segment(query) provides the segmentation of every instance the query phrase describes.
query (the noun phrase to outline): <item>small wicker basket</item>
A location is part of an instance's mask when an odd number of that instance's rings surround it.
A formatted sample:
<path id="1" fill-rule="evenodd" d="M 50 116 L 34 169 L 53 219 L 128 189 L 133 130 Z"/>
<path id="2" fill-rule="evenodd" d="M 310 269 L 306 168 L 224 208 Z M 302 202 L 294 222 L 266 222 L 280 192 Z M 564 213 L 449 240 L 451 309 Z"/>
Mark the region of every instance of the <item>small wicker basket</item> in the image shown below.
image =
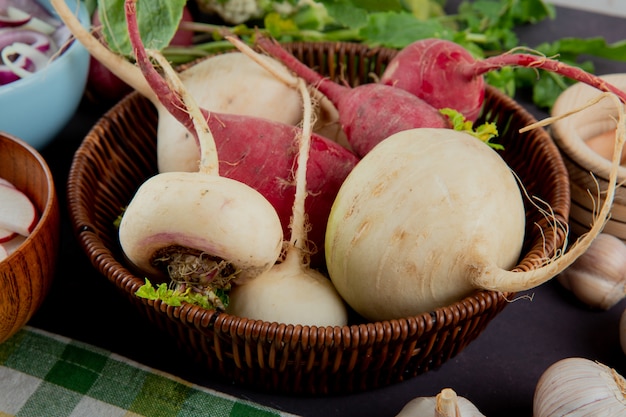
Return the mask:
<path id="1" fill-rule="evenodd" d="M 605 132 L 615 132 L 618 116 L 618 109 L 610 98 L 605 98 L 594 105 L 567 117 L 556 121 L 551 125 L 549 131 L 561 153 L 570 178 L 571 205 L 570 224 L 572 232 L 576 235 L 582 235 L 590 229 L 599 206 L 604 199 L 609 183 L 612 151 L 605 155 L 595 152 L 600 149 L 596 142 L 595 151 L 591 144 L 595 138 Z M 583 83 L 576 83 L 565 90 L 557 99 L 552 110 L 552 116 L 561 116 L 585 105 L 591 100 L 600 96 L 601 92 L 597 89 Z M 602 232 L 613 235 L 626 243 L 626 187 L 621 186 L 616 189 L 610 217 Z M 626 90 L 626 73 L 604 74 L 601 78 L 622 90 Z M 622 155 L 622 166 L 618 171 L 618 183 L 626 182 L 626 166 Z M 605 142 L 605 146 L 612 150 L 614 141 L 612 133 Z"/>
<path id="2" fill-rule="evenodd" d="M 90 131 L 75 154 L 68 181 L 68 202 L 74 233 L 95 268 L 106 277 L 152 322 L 178 341 L 182 350 L 214 373 L 220 374 L 229 381 L 276 393 L 331 394 L 357 392 L 385 386 L 416 376 L 441 365 L 464 349 L 508 303 L 509 294 L 486 291 L 479 291 L 452 305 L 416 316 L 381 322 L 370 322 L 354 317 L 348 326 L 322 328 L 255 321 L 189 305 L 174 307 L 136 297 L 135 292 L 144 282 L 143 278 L 133 275 L 125 262 L 119 247 L 114 221 L 141 183 L 156 172 L 156 109 L 145 99 L 134 92 L 106 113 Z M 518 130 L 536 120 L 508 97 L 489 87 L 486 93 L 485 111 L 480 119 L 496 122 L 501 132 L 500 142 L 506 147 L 502 155 L 519 176 L 529 193 L 548 203 L 560 221 L 567 222 L 570 206 L 568 175 L 558 150 L 544 130 L 538 129 L 522 134 Z M 396 51 L 385 49 L 370 49 L 362 44 L 342 43 L 294 43 L 285 45 L 301 60 L 334 80 L 343 79 L 354 85 L 370 82 L 372 73 L 380 75 Z M 517 268 L 524 270 L 535 268 L 564 241 L 565 235 L 554 231 L 537 210 L 529 205 L 527 211 L 527 231 L 522 258 Z"/>

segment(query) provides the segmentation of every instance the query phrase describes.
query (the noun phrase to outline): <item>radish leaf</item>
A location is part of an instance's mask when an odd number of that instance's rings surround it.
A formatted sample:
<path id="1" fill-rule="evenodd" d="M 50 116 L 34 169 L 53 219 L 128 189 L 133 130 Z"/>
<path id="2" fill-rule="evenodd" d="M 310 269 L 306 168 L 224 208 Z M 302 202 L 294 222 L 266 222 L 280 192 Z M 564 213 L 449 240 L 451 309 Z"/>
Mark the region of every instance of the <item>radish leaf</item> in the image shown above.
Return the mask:
<path id="1" fill-rule="evenodd" d="M 161 50 L 169 44 L 175 33 L 182 16 L 186 0 L 151 0 L 137 2 L 137 16 L 142 39 L 147 48 Z M 103 32 L 106 42 L 113 51 L 126 56 L 132 56 L 132 50 L 128 36 L 124 8 L 124 0 L 98 0 L 98 13 L 103 25 Z"/>

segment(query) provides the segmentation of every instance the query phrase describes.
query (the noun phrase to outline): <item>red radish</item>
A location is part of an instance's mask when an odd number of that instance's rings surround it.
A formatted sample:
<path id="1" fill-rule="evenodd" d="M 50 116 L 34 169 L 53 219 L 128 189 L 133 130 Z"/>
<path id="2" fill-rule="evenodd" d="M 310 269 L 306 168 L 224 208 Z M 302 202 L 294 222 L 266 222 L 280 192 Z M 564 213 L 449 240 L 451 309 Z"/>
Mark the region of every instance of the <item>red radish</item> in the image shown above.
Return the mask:
<path id="1" fill-rule="evenodd" d="M 304 120 L 302 134 L 299 139 L 299 151 L 296 172 L 296 190 L 291 228 L 291 237 L 282 260 L 266 272 L 254 279 L 242 285 L 234 286 L 230 294 L 230 303 L 226 311 L 236 316 L 266 321 L 298 325 L 323 326 L 347 326 L 348 318 L 346 306 L 329 279 L 317 271 L 309 268 L 308 257 L 305 205 L 306 191 L 306 169 L 310 143 L 311 121 L 312 115 L 310 97 L 304 81 L 300 79 L 299 84 L 304 104 Z"/>
<path id="2" fill-rule="evenodd" d="M 259 35 L 256 41 L 257 45 L 268 54 L 281 61 L 299 76 L 318 89 L 336 106 L 339 113 L 339 121 L 346 135 L 347 141 L 358 156 L 362 157 L 382 140 L 399 131 L 421 127 L 444 128 L 450 127 L 448 120 L 435 108 L 421 99 L 400 89 L 378 83 L 370 83 L 351 88 L 337 83 L 325 78 L 321 75 L 298 60 L 274 40 Z"/>
<path id="3" fill-rule="evenodd" d="M 14 232 L 23 236 L 29 236 L 36 225 L 38 220 L 38 215 L 34 205 L 28 197 L 21 191 L 14 187 L 0 185 L 0 200 L 2 203 L 0 206 L 0 229 L 4 229 L 10 232 Z"/>
<path id="4" fill-rule="evenodd" d="M 220 159 L 220 175 L 246 183 L 264 195 L 276 209 L 281 220 L 285 236 L 290 235 L 289 226 L 295 190 L 292 180 L 292 172 L 296 155 L 292 140 L 301 129 L 286 124 L 255 117 L 211 112 L 208 122 L 216 143 Z M 359 160 L 354 154 L 335 142 L 317 135 L 313 135 L 307 177 L 310 194 L 306 201 L 312 247 L 318 251 L 312 260 L 312 264 L 322 265 L 324 261 L 323 244 L 327 218 L 335 196 L 344 179 Z M 175 120 L 150 87 L 139 69 L 122 57 L 111 52 L 82 27 L 62 0 L 52 0 L 52 4 L 66 25 L 92 55 L 153 103 L 159 114 L 159 133 L 178 129 L 180 122 Z M 184 111 L 178 111 L 175 117 L 185 121 L 185 126 L 190 127 L 191 122 Z M 175 124 L 173 128 L 163 127 L 164 123 Z M 187 140 L 194 142 L 193 138 L 187 134 Z"/>
<path id="5" fill-rule="evenodd" d="M 0 246 L 0 262 L 4 259 L 8 257 L 9 255 L 8 251 L 1 243 Z"/>
<path id="6" fill-rule="evenodd" d="M 264 62 L 282 73 L 291 80 L 291 84 L 286 84 L 240 52 L 232 52 L 212 56 L 182 71 L 180 77 L 188 91 L 192 91 L 195 99 L 201 106 L 214 112 L 253 116 L 297 126 L 302 120 L 301 97 L 292 86 L 296 79 L 281 64 L 270 57 L 264 56 Z M 187 130 L 170 115 L 161 113 L 159 117 L 157 151 L 158 171 L 193 171 L 197 170 L 198 149 L 196 143 L 189 139 Z M 329 127 L 335 126 L 335 133 L 341 130 L 337 123 L 336 110 L 327 99 L 317 92 L 316 125 L 318 132 L 327 132 Z M 336 136 L 327 136 L 334 141 Z"/>
<path id="7" fill-rule="evenodd" d="M 119 239 L 124 253 L 131 262 L 145 273 L 156 275 L 165 271 L 181 292 L 198 291 L 210 301 L 217 301 L 214 291 L 218 289 L 228 289 L 232 280 L 250 280 L 269 269 L 277 260 L 282 248 L 283 235 L 279 218 L 270 203 L 254 189 L 240 182 L 219 176 L 218 155 L 211 131 L 203 114 L 165 59 L 158 52 L 145 50 L 140 37 L 136 16 L 135 0 L 126 0 L 125 6 L 129 37 L 142 73 L 162 104 L 189 126 L 190 134 L 197 138 L 201 147 L 199 172 L 175 172 L 159 173 L 143 183 L 125 210 L 119 228 Z M 162 78 L 152 65 L 148 53 L 161 64 L 167 79 Z"/>
<path id="8" fill-rule="evenodd" d="M 594 75 L 575 67 L 541 56 L 523 53 L 506 53 L 481 60 L 477 60 L 462 46 L 451 41 L 441 39 L 429 38 L 416 41 L 402 49 L 389 63 L 379 82 L 405 90 L 419 97 L 438 109 L 447 108 L 455 109 L 470 120 L 475 120 L 481 111 L 484 98 L 484 73 L 509 66 L 543 69 L 589 85 L 605 92 L 611 92 L 620 97 L 622 101 L 626 101 L 625 93 Z"/>

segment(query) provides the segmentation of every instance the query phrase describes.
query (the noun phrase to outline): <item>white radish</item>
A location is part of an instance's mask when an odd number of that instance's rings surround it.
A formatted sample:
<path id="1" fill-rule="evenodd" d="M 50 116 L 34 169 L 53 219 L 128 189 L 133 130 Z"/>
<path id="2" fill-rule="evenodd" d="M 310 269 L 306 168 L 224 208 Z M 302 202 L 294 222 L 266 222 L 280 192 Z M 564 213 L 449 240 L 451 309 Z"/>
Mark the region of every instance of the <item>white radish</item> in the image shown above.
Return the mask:
<path id="1" fill-rule="evenodd" d="M 18 189 L 12 186 L 0 185 L 0 223 L 0 239 L 7 240 L 14 237 L 10 234 L 15 233 L 28 237 L 36 225 L 38 220 L 38 214 L 35 207 L 27 195 Z M 3 229 L 7 233 L 2 233 Z"/>
<path id="2" fill-rule="evenodd" d="M 173 172 L 157 174 L 142 184 L 125 211 L 119 227 L 120 244 L 129 261 L 148 274 L 166 271 L 179 291 L 194 290 L 210 298 L 214 289 L 229 289 L 231 281 L 252 279 L 271 267 L 279 257 L 283 242 L 282 226 L 274 208 L 261 194 L 244 184 L 218 175 L 218 156 L 211 132 L 197 104 L 184 87 L 167 61 L 157 52 L 145 50 L 139 36 L 134 0 L 128 0 L 126 4 L 127 20 L 131 42 L 135 51 L 137 62 L 149 83 L 166 108 L 175 108 L 189 113 L 195 127 L 191 132 L 199 140 L 201 152 L 199 172 Z M 148 53 L 160 64 L 165 73 L 167 84 L 152 65 Z"/>
<path id="3" fill-rule="evenodd" d="M 544 265 L 529 271 L 513 270 L 523 244 L 525 220 L 521 194 L 508 165 L 491 149 L 468 134 L 448 129 L 414 129 L 392 135 L 367 154 L 350 174 L 339 191 L 328 222 L 326 238 L 326 252 L 329 275 L 342 297 L 361 315 L 372 320 L 392 319 L 420 314 L 458 301 L 479 289 L 513 292 L 531 289 L 551 279 L 571 264 L 582 254 L 601 231 L 610 212 L 615 190 L 619 159 L 613 161 L 610 184 L 604 203 L 591 230 L 567 251 L 547 260 Z M 624 116 L 620 115 L 615 155 L 620 155 L 624 144 Z"/>
<path id="4" fill-rule="evenodd" d="M 316 326 L 343 326 L 348 324 L 348 316 L 345 304 L 328 278 L 308 265 L 308 258 L 305 205 L 306 191 L 306 169 L 310 143 L 311 121 L 311 105 L 308 91 L 303 80 L 299 80 L 298 87 L 302 94 L 304 105 L 304 124 L 299 142 L 299 151 L 295 176 L 296 190 L 291 227 L 291 237 L 283 260 L 255 279 L 234 287 L 230 294 L 230 303 L 226 311 L 235 316 L 271 322 Z"/>

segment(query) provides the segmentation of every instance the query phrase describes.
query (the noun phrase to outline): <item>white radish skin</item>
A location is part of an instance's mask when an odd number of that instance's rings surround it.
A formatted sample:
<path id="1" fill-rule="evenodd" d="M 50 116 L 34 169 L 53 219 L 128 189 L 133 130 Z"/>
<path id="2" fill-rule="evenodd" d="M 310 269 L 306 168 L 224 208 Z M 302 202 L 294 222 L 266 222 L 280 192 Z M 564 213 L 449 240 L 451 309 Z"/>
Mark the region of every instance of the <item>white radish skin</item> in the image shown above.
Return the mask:
<path id="1" fill-rule="evenodd" d="M 470 135 L 448 129 L 414 129 L 390 136 L 366 155 L 347 178 L 338 194 L 329 219 L 326 237 L 326 252 L 329 275 L 341 295 L 358 313 L 371 320 L 382 320 L 416 315 L 459 301 L 477 289 L 507 292 L 518 292 L 533 288 L 551 279 L 570 265 L 586 250 L 601 231 L 610 213 L 615 191 L 619 158 L 614 158 L 605 200 L 590 231 L 571 246 L 567 252 L 546 261 L 545 265 L 528 271 L 509 270 L 515 265 L 523 243 L 525 220 L 520 192 L 508 166 L 494 151 Z M 621 114 L 614 155 L 620 155 L 624 145 L 624 118 Z"/>
<path id="2" fill-rule="evenodd" d="M 237 181 L 212 175 L 203 175 L 196 173 L 162 173 L 146 181 L 139 189 L 126 210 L 120 224 L 119 235 L 122 248 L 129 260 L 141 270 L 156 276 L 163 276 L 163 272 L 152 265 L 154 254 L 163 247 L 176 246 L 192 248 L 229 261 L 239 272 L 236 279 L 243 280 L 253 278 L 273 265 L 280 254 L 283 238 L 279 219 L 273 207 L 257 192 Z"/>
<path id="3" fill-rule="evenodd" d="M 512 268 L 520 255 L 525 227 L 525 211 L 520 191 L 515 178 L 500 156 L 482 142 L 467 134 L 445 129 L 416 129 L 392 135 L 362 159 L 341 188 L 331 212 L 326 238 L 327 262 L 331 279 L 342 296 L 354 309 L 366 318 L 377 320 L 411 316 L 460 299 L 474 289 L 473 283 L 464 280 L 468 266 L 495 255 L 493 262 L 501 268 Z"/>
<path id="4" fill-rule="evenodd" d="M 232 315 L 271 322 L 317 326 L 344 326 L 349 322 L 345 304 L 328 278 L 315 270 L 303 266 L 298 256 L 287 256 L 285 261 L 272 267 L 271 270 L 242 285 L 234 286 L 230 293 L 230 303 L 225 311 Z"/>

